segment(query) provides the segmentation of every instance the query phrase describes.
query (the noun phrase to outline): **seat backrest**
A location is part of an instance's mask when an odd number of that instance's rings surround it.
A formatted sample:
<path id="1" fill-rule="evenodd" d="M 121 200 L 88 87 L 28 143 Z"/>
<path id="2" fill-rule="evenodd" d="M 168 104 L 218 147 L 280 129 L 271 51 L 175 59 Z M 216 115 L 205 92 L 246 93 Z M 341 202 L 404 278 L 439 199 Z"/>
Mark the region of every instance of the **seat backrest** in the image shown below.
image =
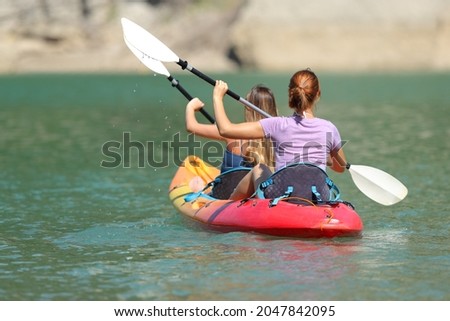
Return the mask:
<path id="1" fill-rule="evenodd" d="M 270 199 L 274 199 L 284 195 L 289 190 L 289 196 L 293 198 L 287 201 L 302 203 L 297 199 L 305 199 L 316 203 L 334 201 L 339 197 L 338 191 L 331 180 L 323 170 L 315 165 L 307 163 L 296 163 L 285 167 L 272 174 L 270 178 L 264 182 L 259 187 L 258 196 Z M 338 195 L 333 196 L 334 193 Z"/>
<path id="2" fill-rule="evenodd" d="M 248 174 L 251 168 L 242 167 L 238 167 L 225 172 L 216 177 L 216 178 L 213 182 L 213 187 L 210 196 L 219 199 L 228 199 L 235 188 L 244 176 Z"/>

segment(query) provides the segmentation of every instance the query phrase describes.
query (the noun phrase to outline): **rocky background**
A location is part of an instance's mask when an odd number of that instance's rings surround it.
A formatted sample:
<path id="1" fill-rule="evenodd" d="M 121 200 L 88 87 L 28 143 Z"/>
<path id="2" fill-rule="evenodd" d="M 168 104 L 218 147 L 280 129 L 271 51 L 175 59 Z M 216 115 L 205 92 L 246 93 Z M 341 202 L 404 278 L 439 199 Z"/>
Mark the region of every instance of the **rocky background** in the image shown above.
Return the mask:
<path id="1" fill-rule="evenodd" d="M 120 18 L 127 17 L 151 32 L 182 58 L 187 60 L 200 69 L 207 71 L 236 71 L 242 69 L 274 71 L 287 71 L 308 66 L 316 70 L 356 72 L 379 71 L 450 71 L 450 0 L 444 0 L 262 0 L 7 0 L 0 0 L 0 73 L 7 74 L 35 72 L 128 72 L 145 71 L 123 42 Z"/>

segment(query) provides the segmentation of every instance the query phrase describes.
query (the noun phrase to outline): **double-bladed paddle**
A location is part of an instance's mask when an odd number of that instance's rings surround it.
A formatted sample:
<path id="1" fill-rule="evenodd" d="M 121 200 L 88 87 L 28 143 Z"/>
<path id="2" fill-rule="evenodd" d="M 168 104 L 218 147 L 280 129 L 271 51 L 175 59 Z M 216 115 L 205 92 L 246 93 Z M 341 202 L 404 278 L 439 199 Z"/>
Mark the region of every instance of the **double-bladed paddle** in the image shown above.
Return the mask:
<path id="1" fill-rule="evenodd" d="M 182 70 L 186 69 L 215 87 L 216 81 L 209 77 L 190 65 L 188 62 L 181 59 L 171 50 L 158 39 L 140 26 L 133 22 L 125 18 L 121 19 L 125 41 L 132 45 L 141 52 L 145 52 L 148 56 L 156 60 L 164 62 L 174 62 L 181 66 Z M 232 91 L 228 90 L 226 94 L 266 117 L 270 117 L 272 116 L 253 104 Z"/>
<path id="2" fill-rule="evenodd" d="M 177 55 L 158 39 L 140 26 L 125 18 L 121 19 L 125 42 L 129 48 L 144 65 L 155 72 L 166 76 L 172 84 L 190 100 L 192 98 L 181 86 L 177 80 L 170 76 L 169 72 L 161 62 L 174 62 L 193 73 L 214 86 L 216 81 L 207 76 L 191 66 L 185 61 L 180 59 Z M 346 167 L 350 173 L 353 181 L 360 191 L 374 201 L 386 206 L 396 204 L 402 200 L 407 196 L 408 192 L 407 188 L 397 179 L 389 174 L 379 169 L 373 167 L 362 165 L 353 165 L 347 164 Z M 247 106 L 267 117 L 272 117 L 259 108 L 233 92 L 228 90 L 227 94 Z M 214 124 L 214 119 L 205 111 L 202 108 L 201 112 Z"/>

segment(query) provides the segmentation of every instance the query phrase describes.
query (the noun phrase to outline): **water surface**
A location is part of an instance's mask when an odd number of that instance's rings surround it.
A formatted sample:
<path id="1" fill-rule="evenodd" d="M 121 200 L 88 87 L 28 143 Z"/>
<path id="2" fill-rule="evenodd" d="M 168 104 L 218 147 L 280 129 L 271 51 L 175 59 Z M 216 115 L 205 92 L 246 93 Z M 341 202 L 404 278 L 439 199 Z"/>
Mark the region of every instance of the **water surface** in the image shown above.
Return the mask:
<path id="1" fill-rule="evenodd" d="M 353 184 L 348 174 L 330 174 L 341 190 L 343 198 L 353 203 L 365 224 L 363 237 L 342 239 L 289 239 L 242 233 L 219 234 L 202 230 L 186 221 L 174 210 L 167 197 L 167 189 L 176 168 L 173 160 L 166 168 L 139 167 L 138 148 L 131 148 L 130 163 L 113 168 L 101 168 L 100 162 L 111 159 L 102 154 L 102 146 L 109 141 L 121 142 L 126 132 L 134 142 L 154 142 L 156 155 L 172 159 L 187 156 L 187 149 L 174 153 L 164 145 L 180 131 L 182 140 L 186 138 L 183 120 L 185 100 L 164 78 L 151 75 L 29 75 L 0 77 L 0 216 L 0 299 L 5 300 L 450 300 L 450 253 L 448 187 L 450 136 L 449 118 L 450 96 L 446 93 L 450 84 L 450 76 L 445 74 L 367 75 L 320 75 L 324 89 L 317 115 L 334 121 L 347 141 L 346 152 L 351 163 L 378 167 L 397 177 L 409 187 L 409 196 L 402 202 L 388 208 L 366 198 Z M 227 80 L 233 90 L 244 96 L 247 90 L 256 83 L 264 83 L 274 89 L 282 113 L 287 114 L 286 97 L 288 75 L 244 74 L 240 75 L 212 75 Z M 211 113 L 211 87 L 190 74 L 176 75 L 193 96 L 200 96 Z M 242 118 L 242 107 L 230 99 L 225 101 L 234 121 Z"/>

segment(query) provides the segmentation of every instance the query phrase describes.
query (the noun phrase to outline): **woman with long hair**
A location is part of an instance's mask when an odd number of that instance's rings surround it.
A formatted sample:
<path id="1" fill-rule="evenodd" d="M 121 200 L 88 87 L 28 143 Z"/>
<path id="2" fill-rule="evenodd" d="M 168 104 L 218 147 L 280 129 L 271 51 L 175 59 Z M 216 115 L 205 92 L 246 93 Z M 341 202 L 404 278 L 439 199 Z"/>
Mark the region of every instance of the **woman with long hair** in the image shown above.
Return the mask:
<path id="1" fill-rule="evenodd" d="M 270 138 L 273 142 L 275 150 L 275 170 L 280 169 L 289 164 L 301 162 L 306 162 L 314 164 L 322 169 L 326 170 L 327 165 L 337 172 L 344 172 L 346 163 L 341 144 L 341 138 L 337 127 L 329 121 L 315 116 L 315 109 L 321 95 L 321 90 L 318 77 L 309 69 L 297 71 L 291 78 L 288 86 L 289 107 L 294 110 L 292 115 L 287 117 L 275 117 L 262 119 L 255 121 L 235 124 L 230 121 L 223 106 L 223 98 L 229 86 L 224 82 L 217 80 L 213 93 L 214 110 L 218 129 L 221 136 L 231 139 L 255 139 Z M 251 196 L 260 183 L 267 179 L 272 173 L 271 169 L 263 164 L 258 164 L 241 181 L 230 198 L 234 200 Z"/>
<path id="2" fill-rule="evenodd" d="M 252 167 L 261 162 L 271 168 L 274 168 L 274 159 L 271 138 L 245 139 L 226 138 L 220 134 L 216 124 L 203 124 L 198 122 L 194 113 L 200 109 L 205 105 L 200 99 L 194 98 L 187 104 L 185 117 L 186 125 L 186 130 L 191 133 L 207 138 L 223 141 L 226 143 L 221 169 L 221 173 L 237 167 Z M 255 85 L 246 96 L 247 100 L 272 116 L 278 116 L 277 108 L 275 98 L 272 92 L 268 87 L 261 85 Z M 264 117 L 252 109 L 246 107 L 245 112 L 245 122 L 251 122 L 258 121 Z"/>

